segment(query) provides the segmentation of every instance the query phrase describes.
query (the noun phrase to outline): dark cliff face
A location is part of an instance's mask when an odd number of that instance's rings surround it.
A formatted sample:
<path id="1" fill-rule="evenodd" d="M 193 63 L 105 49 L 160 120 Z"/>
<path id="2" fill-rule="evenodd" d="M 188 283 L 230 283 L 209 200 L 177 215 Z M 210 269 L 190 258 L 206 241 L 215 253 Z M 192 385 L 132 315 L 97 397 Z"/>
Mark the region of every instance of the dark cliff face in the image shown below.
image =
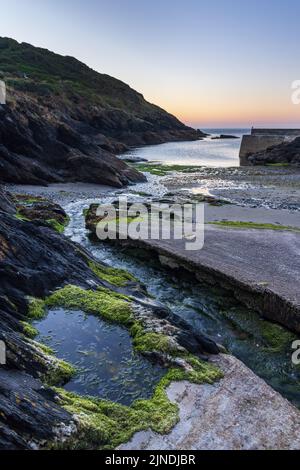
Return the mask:
<path id="1" fill-rule="evenodd" d="M 0 181 L 30 184 L 42 184 L 52 182 L 77 181 L 107 184 L 119 187 L 132 182 L 142 181 L 145 177 L 119 160 L 114 155 L 134 146 L 180 140 L 195 140 L 201 138 L 203 134 L 185 126 L 173 116 L 158 107 L 146 102 L 142 96 L 120 81 L 106 75 L 100 74 L 73 58 L 60 56 L 46 50 L 5 38 L 0 38 L 0 78 L 5 81 L 7 88 L 7 105 L 0 107 Z"/>
<path id="2" fill-rule="evenodd" d="M 250 163 L 254 165 L 277 164 L 289 164 L 297 166 L 300 166 L 300 136 L 291 142 L 278 145 L 270 147 L 264 151 L 256 153 L 248 157 Z"/>

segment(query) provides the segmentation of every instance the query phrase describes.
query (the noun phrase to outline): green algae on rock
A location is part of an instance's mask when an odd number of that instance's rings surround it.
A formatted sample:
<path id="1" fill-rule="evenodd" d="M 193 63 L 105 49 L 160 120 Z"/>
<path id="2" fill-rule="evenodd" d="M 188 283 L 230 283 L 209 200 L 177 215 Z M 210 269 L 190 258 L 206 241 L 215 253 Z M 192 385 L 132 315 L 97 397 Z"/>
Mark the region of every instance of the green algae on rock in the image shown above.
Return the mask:
<path id="1" fill-rule="evenodd" d="M 122 287 L 126 286 L 129 282 L 138 282 L 138 280 L 132 275 L 126 271 L 119 269 L 101 265 L 93 261 L 89 261 L 88 264 L 91 270 L 102 280 L 104 280 L 117 287 Z"/>
<path id="2" fill-rule="evenodd" d="M 233 228 L 240 229 L 259 229 L 272 230 L 280 230 L 295 231 L 299 232 L 300 230 L 299 229 L 295 227 L 279 225 L 268 223 L 261 223 L 238 221 L 230 221 L 225 220 L 223 221 L 218 221 L 208 222 L 209 225 L 215 225 L 223 227 Z"/>
<path id="3" fill-rule="evenodd" d="M 204 383 L 211 383 L 222 378 L 222 374 L 218 368 L 211 364 L 203 362 L 194 357 L 188 358 L 194 368 L 189 371 L 171 368 L 160 382 L 156 389 L 152 398 L 148 400 L 138 400 L 130 407 L 123 406 L 109 401 L 83 397 L 57 389 L 60 399 L 60 403 L 67 411 L 75 416 L 79 423 L 79 433 L 64 444 L 64 449 L 114 449 L 119 445 L 129 440 L 136 432 L 150 428 L 155 432 L 162 434 L 169 433 L 179 420 L 179 409 L 177 405 L 170 402 L 166 392 L 167 388 L 172 382 L 186 380 L 199 384 Z"/>
<path id="4" fill-rule="evenodd" d="M 52 349 L 48 346 L 44 344 L 34 340 L 30 342 L 35 348 L 39 350 L 47 356 L 54 356 L 54 350 Z"/>
<path id="5" fill-rule="evenodd" d="M 45 315 L 45 301 L 41 299 L 35 298 L 29 298 L 28 301 L 28 311 L 27 315 L 29 319 L 34 320 L 42 319 Z"/>
<path id="6" fill-rule="evenodd" d="M 280 325 L 262 320 L 261 325 L 261 333 L 264 340 L 266 341 L 268 350 L 270 351 L 277 352 L 283 351 L 290 350 L 293 342 L 297 339 L 297 336 L 293 333 L 286 329 Z"/>
<path id="7" fill-rule="evenodd" d="M 51 363 L 51 367 L 48 372 L 44 375 L 43 380 L 47 385 L 52 386 L 57 386 L 66 384 L 72 377 L 76 374 L 77 370 L 73 365 L 65 361 L 55 358 Z"/>
<path id="8" fill-rule="evenodd" d="M 45 221 L 47 225 L 48 225 L 52 228 L 59 233 L 63 233 L 65 229 L 69 222 L 69 218 L 67 217 L 66 217 L 63 223 L 61 223 L 55 219 L 48 219 Z"/>
<path id="9" fill-rule="evenodd" d="M 140 324 L 136 323 L 132 328 L 131 331 L 134 338 L 133 344 L 134 344 L 136 350 L 142 353 L 146 353 L 152 351 L 158 351 L 164 353 L 170 354 L 178 352 L 178 348 L 174 345 L 171 344 L 169 337 L 165 335 L 152 332 L 145 332 Z"/>
<path id="10" fill-rule="evenodd" d="M 129 298 L 105 288 L 99 287 L 95 290 L 85 290 L 76 286 L 69 285 L 55 292 L 46 299 L 44 305 L 49 308 L 57 306 L 74 309 L 80 309 L 88 313 L 99 315 L 109 321 L 116 322 L 125 326 L 131 325 L 133 321 L 133 317 L 130 305 Z"/>
<path id="11" fill-rule="evenodd" d="M 76 367 L 69 363 L 60 359 L 55 356 L 55 352 L 50 348 L 44 344 L 30 339 L 28 341 L 34 350 L 36 350 L 39 356 L 38 361 L 42 362 L 46 369 L 46 371 L 42 373 L 41 378 L 42 382 L 49 386 L 62 386 L 66 384 L 77 372 Z"/>
<path id="12" fill-rule="evenodd" d="M 23 328 L 23 331 L 25 335 L 26 336 L 32 339 L 33 339 L 38 335 L 38 331 L 37 330 L 34 326 L 27 322 L 22 321 L 21 324 Z"/>
<path id="13" fill-rule="evenodd" d="M 29 222 L 30 220 L 30 219 L 21 214 L 19 210 L 18 210 L 15 215 L 15 218 L 23 222 Z"/>
<path id="14" fill-rule="evenodd" d="M 157 162 L 139 163 L 131 164 L 136 170 L 143 172 L 147 172 L 154 175 L 159 176 L 167 176 L 170 172 L 193 173 L 202 168 L 198 166 L 189 165 L 163 164 Z"/>
<path id="15" fill-rule="evenodd" d="M 63 233 L 65 228 L 69 222 L 69 217 L 59 205 L 40 197 L 33 198 L 33 197 L 25 195 L 15 195 L 14 200 L 17 211 L 15 217 L 22 221 L 33 221 L 41 225 L 45 225 L 53 229 L 59 233 Z"/>
<path id="16" fill-rule="evenodd" d="M 253 338 L 258 346 L 263 350 L 270 353 L 285 353 L 291 350 L 292 342 L 297 339 L 297 335 L 284 327 L 278 324 L 257 316 L 257 313 L 253 311 L 245 311 L 244 309 L 232 308 L 222 310 L 222 313 L 235 329 L 248 336 Z"/>

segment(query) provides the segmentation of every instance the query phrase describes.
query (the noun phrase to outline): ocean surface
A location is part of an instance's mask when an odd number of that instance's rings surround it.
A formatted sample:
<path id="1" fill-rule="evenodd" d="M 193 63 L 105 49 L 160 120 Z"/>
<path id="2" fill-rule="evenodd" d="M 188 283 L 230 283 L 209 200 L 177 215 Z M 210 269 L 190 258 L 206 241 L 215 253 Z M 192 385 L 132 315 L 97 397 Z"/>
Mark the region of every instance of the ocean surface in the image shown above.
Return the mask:
<path id="1" fill-rule="evenodd" d="M 211 135 L 203 140 L 188 142 L 176 142 L 144 147 L 132 150 L 125 155 L 143 158 L 150 161 L 159 161 L 165 164 L 191 165 L 213 167 L 230 167 L 239 166 L 239 153 L 242 135 L 250 133 L 250 129 L 201 129 Z M 235 135 L 238 139 L 213 140 L 212 137 L 220 135 L 220 134 Z"/>

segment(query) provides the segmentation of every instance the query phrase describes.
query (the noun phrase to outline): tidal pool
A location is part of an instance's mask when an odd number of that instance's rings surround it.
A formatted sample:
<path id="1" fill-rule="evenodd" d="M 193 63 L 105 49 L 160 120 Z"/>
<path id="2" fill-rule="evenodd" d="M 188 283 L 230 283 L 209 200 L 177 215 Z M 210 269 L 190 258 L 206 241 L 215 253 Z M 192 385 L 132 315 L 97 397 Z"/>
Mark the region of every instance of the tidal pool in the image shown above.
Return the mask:
<path id="1" fill-rule="evenodd" d="M 109 400 L 130 406 L 135 399 L 147 399 L 151 397 L 156 386 L 166 372 L 164 368 L 151 362 L 133 350 L 131 338 L 127 330 L 117 325 L 108 323 L 99 318 L 92 315 L 87 315 L 81 311 L 67 310 L 58 308 L 49 310 L 47 317 L 40 321 L 33 322 L 39 333 L 37 340 L 45 344 L 54 350 L 58 358 L 62 359 L 78 367 L 78 373 L 64 387 L 67 391 Z"/>

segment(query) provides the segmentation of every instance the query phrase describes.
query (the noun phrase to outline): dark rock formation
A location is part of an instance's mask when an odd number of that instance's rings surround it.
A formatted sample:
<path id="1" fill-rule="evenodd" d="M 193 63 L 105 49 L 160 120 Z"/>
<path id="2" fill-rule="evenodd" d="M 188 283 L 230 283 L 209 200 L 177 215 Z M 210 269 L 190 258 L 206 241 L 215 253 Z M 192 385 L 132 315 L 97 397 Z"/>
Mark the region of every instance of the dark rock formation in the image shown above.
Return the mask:
<path id="1" fill-rule="evenodd" d="M 142 96 L 127 85 L 109 76 L 100 74 L 73 58 L 60 56 L 46 50 L 5 38 L 0 38 L 0 52 L 1 74 L 7 85 L 7 105 L 0 107 L 0 181 L 12 183 L 35 184 L 44 184 L 53 182 L 76 181 L 105 184 L 120 187 L 126 184 L 144 180 L 143 175 L 115 157 L 114 154 L 123 152 L 131 146 L 160 143 L 178 140 L 197 140 L 205 134 L 187 127 L 174 117 L 158 107 L 147 103 Z"/>
<path id="2" fill-rule="evenodd" d="M 290 142 L 270 147 L 265 150 L 266 151 L 256 153 L 248 157 L 250 164 L 254 165 L 277 164 L 283 164 L 300 165 L 300 136 L 294 140 Z"/>
<path id="3" fill-rule="evenodd" d="M 12 214 L 13 213 L 15 212 L 15 208 L 12 201 L 11 197 L 5 192 L 4 192 L 2 188 L 0 186 L 0 211 Z"/>
<path id="4" fill-rule="evenodd" d="M 238 139 L 239 137 L 232 135 L 222 134 L 219 136 L 212 137 L 212 140 L 234 139 Z"/>
<path id="5" fill-rule="evenodd" d="M 43 105 L 38 105 L 28 99 L 19 92 L 16 92 L 17 105 L 13 110 L 10 105 L 0 108 L 0 181 L 9 183 L 30 184 L 44 184 L 53 182 L 76 181 L 105 184 L 120 187 L 131 182 L 136 182 L 146 180 L 143 175 L 130 167 L 106 150 L 99 147 L 93 139 L 74 129 L 71 121 L 63 127 L 58 122 L 52 123 L 53 116 L 49 116 L 49 122 L 42 116 L 48 113 Z"/>
<path id="6" fill-rule="evenodd" d="M 63 232 L 65 227 L 69 221 L 69 219 L 65 211 L 58 205 L 41 197 L 29 198 L 25 195 L 15 195 L 13 198 L 17 211 L 17 216 L 22 220 L 32 221 L 40 225 L 50 226 L 59 232 Z"/>
<path id="7" fill-rule="evenodd" d="M 66 439 L 77 428 L 69 413 L 55 403 L 55 393 L 49 388 L 44 387 L 40 381 L 25 373 L 14 370 L 9 370 L 1 369 L 0 374 L 0 414 L 1 418 L 0 423 L 0 448 L 6 450 L 25 449 L 35 448 L 36 443 L 46 442 L 52 439 L 55 434 L 59 440 Z"/>
<path id="8" fill-rule="evenodd" d="M 127 163 L 143 163 L 148 162 L 148 160 L 143 158 L 131 156 L 126 156 L 123 158 L 121 158 L 121 160 Z"/>

